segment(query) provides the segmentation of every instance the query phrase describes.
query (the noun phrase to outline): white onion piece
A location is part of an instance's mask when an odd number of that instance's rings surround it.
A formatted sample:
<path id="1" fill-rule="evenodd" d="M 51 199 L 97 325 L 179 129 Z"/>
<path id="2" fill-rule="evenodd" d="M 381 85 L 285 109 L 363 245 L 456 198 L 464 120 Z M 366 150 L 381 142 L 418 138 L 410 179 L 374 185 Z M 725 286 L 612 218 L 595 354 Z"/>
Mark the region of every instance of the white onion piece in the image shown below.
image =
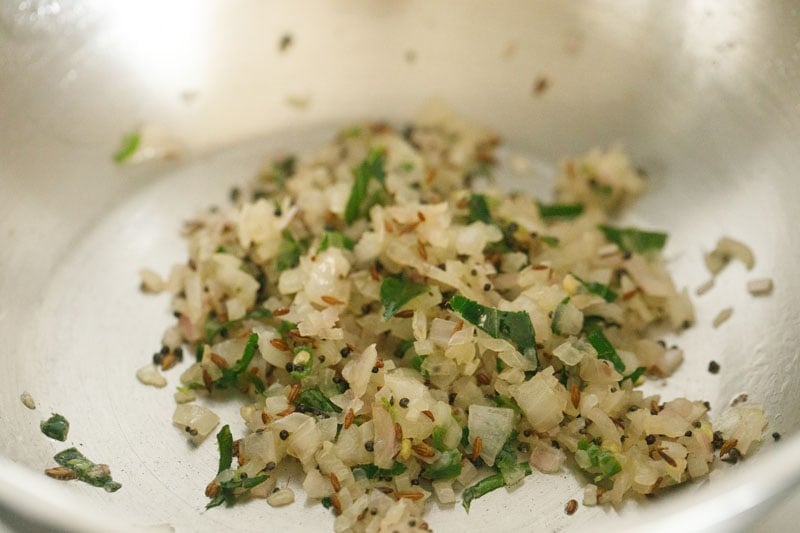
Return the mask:
<path id="1" fill-rule="evenodd" d="M 137 370 L 136 375 L 137 379 L 143 384 L 161 388 L 165 387 L 167 384 L 167 380 L 161 375 L 156 366 L 152 364 L 149 364 Z"/>
<path id="2" fill-rule="evenodd" d="M 193 441 L 200 442 L 205 439 L 219 423 L 219 417 L 209 409 L 195 404 L 181 404 L 176 407 L 173 416 L 173 423 L 180 428 L 186 431 L 191 436 Z"/>
<path id="3" fill-rule="evenodd" d="M 476 438 L 480 437 L 482 442 L 480 456 L 488 466 L 492 466 L 498 453 L 505 443 L 514 426 L 515 412 L 511 409 L 478 405 L 472 405 L 470 409 L 468 423 L 470 440 L 474 443 Z"/>
<path id="4" fill-rule="evenodd" d="M 292 489 L 287 487 L 278 490 L 270 495 L 267 499 L 268 504 L 274 507 L 278 507 L 287 505 L 293 503 L 295 499 L 295 495 Z"/>
<path id="5" fill-rule="evenodd" d="M 737 439 L 736 448 L 743 454 L 747 454 L 750 450 L 752 444 L 761 441 L 762 434 L 767 425 L 767 421 L 765 417 L 761 406 L 753 404 L 743 404 L 727 409 L 722 415 L 717 425 L 725 439 Z"/>

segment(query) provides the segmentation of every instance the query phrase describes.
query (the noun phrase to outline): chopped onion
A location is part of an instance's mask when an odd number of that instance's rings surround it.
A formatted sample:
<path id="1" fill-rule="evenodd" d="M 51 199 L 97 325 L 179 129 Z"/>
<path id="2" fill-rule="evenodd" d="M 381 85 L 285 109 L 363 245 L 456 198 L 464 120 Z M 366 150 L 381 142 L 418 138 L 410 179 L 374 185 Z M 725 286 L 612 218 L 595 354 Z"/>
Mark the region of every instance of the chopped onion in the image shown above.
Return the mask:
<path id="1" fill-rule="evenodd" d="M 206 438 L 219 423 L 219 417 L 209 409 L 195 404 L 181 404 L 176 407 L 173 416 L 173 423 L 191 436 L 193 441 L 200 442 Z"/>

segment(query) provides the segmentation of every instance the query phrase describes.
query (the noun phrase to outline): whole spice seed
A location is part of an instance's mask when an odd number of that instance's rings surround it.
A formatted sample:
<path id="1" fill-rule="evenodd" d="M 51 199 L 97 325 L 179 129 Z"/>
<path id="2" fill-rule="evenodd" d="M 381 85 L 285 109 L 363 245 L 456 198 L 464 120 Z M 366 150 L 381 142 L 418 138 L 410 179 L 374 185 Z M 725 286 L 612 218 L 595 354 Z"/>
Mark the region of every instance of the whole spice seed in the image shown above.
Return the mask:
<path id="1" fill-rule="evenodd" d="M 472 461 L 475 461 L 480 456 L 482 449 L 482 440 L 480 436 L 479 436 L 474 439 L 473 450 L 471 457 Z"/>
<path id="2" fill-rule="evenodd" d="M 291 404 L 295 401 L 300 391 L 301 385 L 298 383 L 294 383 L 296 384 L 293 384 L 287 397 L 287 401 Z"/>
<path id="3" fill-rule="evenodd" d="M 420 412 L 432 421 L 435 422 L 435 418 L 433 413 L 429 410 L 424 410 Z"/>
<path id="4" fill-rule="evenodd" d="M 167 370 L 176 365 L 177 359 L 173 354 L 168 354 L 162 358 L 161 365 L 161 370 Z"/>
<path id="5" fill-rule="evenodd" d="M 202 373 L 203 383 L 205 388 L 210 394 L 213 388 L 213 381 L 210 375 L 206 369 L 203 369 L 203 375 Z"/>
<path id="6" fill-rule="evenodd" d="M 399 406 L 402 408 L 407 408 L 409 404 L 410 400 L 409 399 L 404 397 L 399 400 Z"/>
<path id="7" fill-rule="evenodd" d="M 340 500 L 337 494 L 335 492 L 330 498 L 331 503 L 336 515 L 341 515 L 342 511 L 342 508 Z"/>
<path id="8" fill-rule="evenodd" d="M 491 380 L 488 375 L 482 372 L 479 372 L 475 374 L 476 379 L 480 385 L 489 385 L 491 381 Z"/>
<path id="9" fill-rule="evenodd" d="M 574 499 L 570 499 L 567 503 L 565 507 L 565 512 L 567 515 L 571 515 L 575 513 L 578 507 L 578 502 Z"/>
<path id="10" fill-rule="evenodd" d="M 404 498 L 414 501 L 422 499 L 425 495 L 423 493 L 415 491 L 399 491 L 395 492 L 395 496 L 398 500 Z"/>
<path id="11" fill-rule="evenodd" d="M 355 417 L 353 409 L 352 408 L 347 410 L 347 412 L 344 419 L 343 425 L 343 429 L 347 429 L 351 426 L 353 422 Z"/>
<path id="12" fill-rule="evenodd" d="M 570 396 L 573 407 L 577 409 L 580 403 L 580 399 L 581 395 L 580 390 L 578 384 L 573 382 L 570 386 Z"/>
<path id="13" fill-rule="evenodd" d="M 436 451 L 429 445 L 425 443 L 419 443 L 412 446 L 414 453 L 422 457 L 430 458 L 436 456 Z"/>
<path id="14" fill-rule="evenodd" d="M 276 416 L 283 417 L 288 416 L 288 415 L 293 413 L 296 411 L 296 407 L 292 405 L 289 406 L 289 407 L 276 414 Z"/>
<path id="15" fill-rule="evenodd" d="M 720 371 L 720 366 L 717 362 L 712 360 L 709 364 L 708 367 L 708 372 L 712 374 L 716 374 Z"/>
<path id="16" fill-rule="evenodd" d="M 738 443 L 738 439 L 729 439 L 725 441 L 720 449 L 719 455 L 722 457 L 726 455 L 734 448 L 735 448 Z"/>
<path id="17" fill-rule="evenodd" d="M 331 484 L 334 490 L 334 492 L 338 492 L 341 490 L 341 486 L 338 478 L 334 472 L 330 472 L 329 476 Z"/>
<path id="18" fill-rule="evenodd" d="M 267 412 L 263 411 L 262 410 L 261 417 L 262 421 L 265 425 L 269 423 L 271 421 L 271 417 L 270 416 Z"/>
<path id="19" fill-rule="evenodd" d="M 428 257 L 427 252 L 424 245 L 421 241 L 417 240 L 417 249 L 418 253 L 422 259 L 427 261 Z"/>
<path id="20" fill-rule="evenodd" d="M 77 473 L 71 469 L 66 467 L 61 466 L 59 467 L 48 468 L 44 471 L 46 475 L 52 478 L 60 480 L 72 480 L 77 478 Z"/>
<path id="21" fill-rule="evenodd" d="M 657 450 L 659 456 L 672 467 L 676 467 L 677 466 L 677 462 L 669 455 L 663 451 L 659 449 L 660 450 Z"/>
<path id="22" fill-rule="evenodd" d="M 278 338 L 274 338 L 269 341 L 272 346 L 278 350 L 283 351 L 288 351 L 289 347 L 287 343 L 283 340 Z"/>
<path id="23" fill-rule="evenodd" d="M 277 317 L 284 316 L 290 312 L 291 311 L 287 308 L 279 308 L 272 312 L 272 313 L 274 317 Z"/>
<path id="24" fill-rule="evenodd" d="M 405 309 L 407 310 L 403 310 L 396 312 L 393 316 L 396 318 L 409 318 L 413 316 L 414 312 L 414 310 L 410 309 Z"/>
<path id="25" fill-rule="evenodd" d="M 223 357 L 213 352 L 209 355 L 211 360 L 219 369 L 226 369 L 230 367 L 228 363 Z"/>
<path id="26" fill-rule="evenodd" d="M 320 297 L 322 301 L 330 305 L 340 305 L 345 304 L 345 302 L 336 298 L 332 296 L 326 295 L 324 295 Z"/>
<path id="27" fill-rule="evenodd" d="M 403 439 L 403 432 L 402 427 L 399 422 L 395 422 L 394 426 L 395 440 L 400 441 L 404 440 Z"/>

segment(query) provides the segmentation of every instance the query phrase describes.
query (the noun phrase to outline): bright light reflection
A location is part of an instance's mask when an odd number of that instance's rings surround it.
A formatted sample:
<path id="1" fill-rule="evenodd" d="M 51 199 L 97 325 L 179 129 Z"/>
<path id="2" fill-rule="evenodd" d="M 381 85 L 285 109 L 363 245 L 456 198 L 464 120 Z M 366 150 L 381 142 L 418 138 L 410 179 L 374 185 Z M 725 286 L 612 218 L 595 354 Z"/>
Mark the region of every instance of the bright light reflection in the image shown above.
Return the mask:
<path id="1" fill-rule="evenodd" d="M 139 78 L 160 91 L 167 90 L 180 91 L 200 87 L 205 80 L 209 61 L 210 29 L 213 3 L 196 0 L 138 0 L 133 2 L 127 1 L 99 2 L 97 7 L 104 13 L 103 23 L 107 30 L 106 36 L 113 45 L 119 61 L 129 64 Z"/>

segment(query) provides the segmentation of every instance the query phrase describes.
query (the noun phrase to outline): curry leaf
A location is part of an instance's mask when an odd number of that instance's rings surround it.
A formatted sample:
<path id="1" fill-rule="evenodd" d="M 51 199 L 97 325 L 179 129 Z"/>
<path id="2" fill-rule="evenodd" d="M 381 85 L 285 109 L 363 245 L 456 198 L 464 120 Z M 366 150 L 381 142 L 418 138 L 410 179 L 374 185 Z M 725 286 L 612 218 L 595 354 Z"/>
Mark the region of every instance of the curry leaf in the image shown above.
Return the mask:
<path id="1" fill-rule="evenodd" d="M 384 309 L 383 317 L 387 320 L 390 318 L 404 305 L 412 299 L 428 290 L 428 285 L 413 282 L 400 277 L 389 276 L 383 279 L 380 289 L 380 299 Z"/>
<path id="2" fill-rule="evenodd" d="M 538 364 L 538 360 L 535 334 L 529 314 L 525 311 L 502 311 L 498 309 L 484 306 L 463 296 L 457 294 L 451 298 L 450 303 L 451 308 L 460 313 L 464 319 L 481 329 L 493 337 L 505 339 L 515 345 L 521 354 L 533 362 Z"/>

